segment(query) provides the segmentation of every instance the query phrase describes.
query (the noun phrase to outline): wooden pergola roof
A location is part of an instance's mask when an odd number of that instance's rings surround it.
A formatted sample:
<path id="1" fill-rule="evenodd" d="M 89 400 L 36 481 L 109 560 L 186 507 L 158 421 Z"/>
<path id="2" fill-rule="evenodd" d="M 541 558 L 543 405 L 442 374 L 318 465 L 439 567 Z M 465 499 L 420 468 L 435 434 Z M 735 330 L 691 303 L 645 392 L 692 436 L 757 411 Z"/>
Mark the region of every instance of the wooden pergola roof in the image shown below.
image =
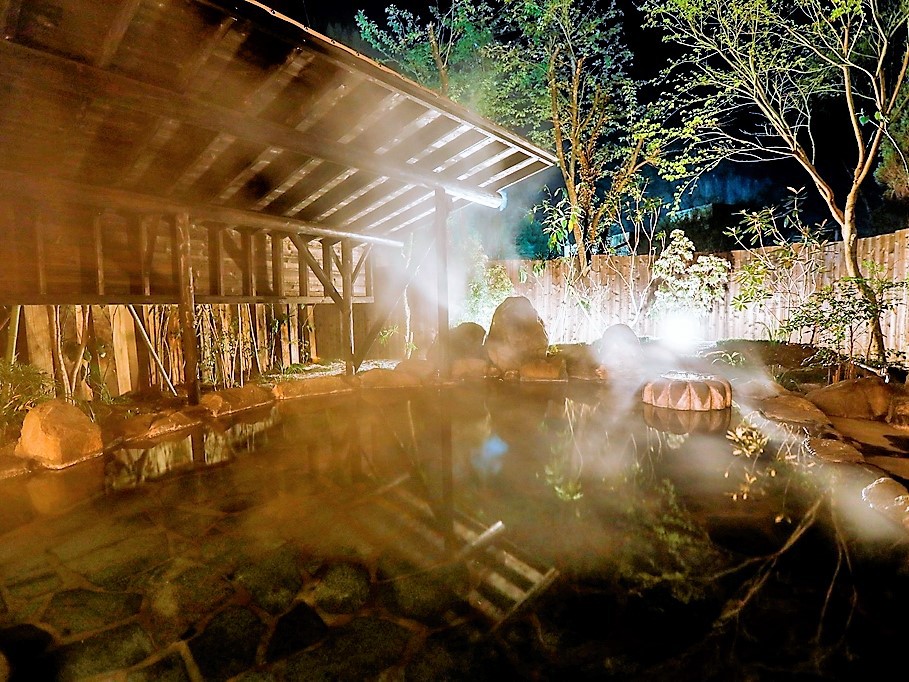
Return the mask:
<path id="1" fill-rule="evenodd" d="M 0 42 L 0 195 L 40 202 L 66 202 L 140 213 L 190 212 L 194 218 L 237 227 L 363 243 L 396 244 L 407 231 L 432 222 L 436 189 L 445 189 L 455 209 L 470 202 L 499 207 L 503 189 L 553 164 L 555 158 L 520 137 L 423 88 L 367 58 L 251 0 L 120 0 L 100 3 L 83 0 L 0 0 L 0 26 L 6 39 Z"/>

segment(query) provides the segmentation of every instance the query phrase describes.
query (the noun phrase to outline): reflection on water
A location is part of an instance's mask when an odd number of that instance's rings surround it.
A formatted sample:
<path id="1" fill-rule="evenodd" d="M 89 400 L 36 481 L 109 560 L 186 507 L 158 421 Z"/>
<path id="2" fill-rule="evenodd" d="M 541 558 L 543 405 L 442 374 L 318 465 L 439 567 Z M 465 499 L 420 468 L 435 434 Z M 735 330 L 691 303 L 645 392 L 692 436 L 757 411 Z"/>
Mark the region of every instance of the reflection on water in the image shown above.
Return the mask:
<path id="1" fill-rule="evenodd" d="M 179 433 L 171 437 L 144 444 L 144 446 L 120 448 L 108 454 L 105 470 L 105 488 L 111 490 L 127 489 L 172 473 L 197 466 L 206 466 L 224 463 L 234 458 L 238 452 L 251 450 L 267 443 L 267 430 L 277 422 L 277 412 L 272 410 L 266 415 L 258 414 L 235 423 L 215 423 Z"/>
<path id="2" fill-rule="evenodd" d="M 723 432 L 732 415 L 714 415 L 705 429 L 655 421 L 637 402 L 596 386 L 487 384 L 470 388 L 365 391 L 360 395 L 283 402 L 265 414 L 200 429 L 166 440 L 112 452 L 103 460 L 0 485 L 6 503 L 0 514 L 0 650 L 6 628 L 26 623 L 50 630 L 62 645 L 100 637 L 121 620 L 83 632 L 60 609 L 84 598 L 89 612 L 100 595 L 130 595 L 128 621 L 149 635 L 143 655 L 153 664 L 180 641 L 199 669 L 221 670 L 206 635 L 226 637 L 219 613 L 244 624 L 246 656 L 229 674 L 252 668 L 291 679 L 347 677 L 318 656 L 349 658 L 372 678 L 390 666 L 411 670 L 424 652 L 440 646 L 453 666 L 490 663 L 465 652 L 465 640 L 499 648 L 500 676 L 536 679 L 585 679 L 602 677 L 604 661 L 619 679 L 709 679 L 758 679 L 760 670 L 818 665 L 820 653 L 830 657 L 815 677 L 848 662 L 832 653 L 846 639 L 856 652 L 868 643 L 852 637 L 858 622 L 880 641 L 898 631 L 879 611 L 889 600 L 869 601 L 861 614 L 849 608 L 861 563 L 851 547 L 849 581 L 817 577 L 846 574 L 828 531 L 802 532 L 794 549 L 786 547 L 806 509 L 815 509 L 819 494 L 776 466 L 747 501 L 734 497 L 743 480 L 764 475 L 764 460 L 735 458 Z M 344 653 L 346 615 L 357 614 L 358 633 L 375 620 L 411 642 L 377 669 Z M 457 669 L 429 676 L 475 679 L 480 669 Z M 313 640 L 295 639 L 303 623 L 317 631 Z M 505 638 L 482 639 L 495 627 L 510 628 Z M 756 639 L 735 639 L 743 627 Z"/>

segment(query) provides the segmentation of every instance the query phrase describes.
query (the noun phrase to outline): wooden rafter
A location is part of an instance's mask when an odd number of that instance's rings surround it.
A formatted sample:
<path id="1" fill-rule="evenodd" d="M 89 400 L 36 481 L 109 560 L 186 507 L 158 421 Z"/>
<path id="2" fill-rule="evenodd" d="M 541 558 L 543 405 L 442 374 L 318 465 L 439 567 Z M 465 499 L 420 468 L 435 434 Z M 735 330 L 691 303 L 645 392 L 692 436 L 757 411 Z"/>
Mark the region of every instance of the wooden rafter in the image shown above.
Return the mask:
<path id="1" fill-rule="evenodd" d="M 7 82 L 16 82 L 37 89 L 54 89 L 80 96 L 90 95 L 97 98 L 110 98 L 114 107 L 163 117 L 229 135 L 265 146 L 272 145 L 307 156 L 321 158 L 341 165 L 427 187 L 438 187 L 453 195 L 466 198 L 476 203 L 496 208 L 501 205 L 502 197 L 498 194 L 403 163 L 399 163 L 281 125 L 172 91 L 7 42 L 0 41 L 0 72 L 4 73 Z"/>

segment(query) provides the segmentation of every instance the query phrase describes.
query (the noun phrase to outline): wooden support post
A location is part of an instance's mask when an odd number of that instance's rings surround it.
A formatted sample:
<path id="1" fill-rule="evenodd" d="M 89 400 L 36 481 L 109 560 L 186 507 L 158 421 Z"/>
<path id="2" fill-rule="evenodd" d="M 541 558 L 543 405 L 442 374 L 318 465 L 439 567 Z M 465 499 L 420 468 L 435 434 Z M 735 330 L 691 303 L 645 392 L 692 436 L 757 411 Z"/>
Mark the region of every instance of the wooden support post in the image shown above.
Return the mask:
<path id="1" fill-rule="evenodd" d="M 342 296 L 343 302 L 341 309 L 341 328 L 347 375 L 353 375 L 355 371 L 354 324 L 353 313 L 353 281 L 352 277 L 354 264 L 351 241 L 346 239 L 341 241 L 341 254 Z"/>
<path id="2" fill-rule="evenodd" d="M 10 311 L 10 317 L 4 358 L 7 363 L 14 363 L 16 359 L 16 345 L 17 343 L 21 306 L 17 305 L 12 305 Z"/>
<path id="3" fill-rule="evenodd" d="M 450 376 L 449 357 L 449 327 L 447 249 L 448 244 L 447 223 L 449 212 L 449 201 L 444 189 L 436 189 L 435 194 L 435 207 L 434 224 L 437 261 L 438 331 L 436 346 L 440 352 L 440 378 L 444 379 Z M 440 428 L 441 478 L 441 523 L 444 533 L 446 550 L 453 552 L 456 546 L 454 528 L 453 490 L 453 443 L 451 413 L 444 406 L 441 383 L 439 389 Z"/>
<path id="4" fill-rule="evenodd" d="M 252 234 L 246 230 L 241 233 L 241 246 L 243 254 L 242 275 L 243 273 L 243 285 L 242 290 L 244 295 L 252 297 L 256 296 L 256 289 L 254 267 L 254 250 Z"/>
<path id="5" fill-rule="evenodd" d="M 199 357 L 196 334 L 195 313 L 195 298 L 190 245 L 190 216 L 186 212 L 177 214 L 175 222 L 178 240 L 179 280 L 179 304 L 184 360 L 184 380 L 187 390 L 189 404 L 198 404 L 200 397 L 199 368 Z"/>
<path id="6" fill-rule="evenodd" d="M 309 355 L 309 360 L 316 363 L 319 359 L 317 348 L 317 339 L 315 327 L 315 305 L 305 305 L 306 318 L 305 323 L 306 342 Z"/>
<path id="7" fill-rule="evenodd" d="M 224 296 L 224 271 L 223 267 L 224 239 L 224 231 L 217 227 L 209 227 L 208 232 L 209 260 L 209 272 L 210 292 L 217 296 Z"/>
<path id="8" fill-rule="evenodd" d="M 435 193 L 435 215 L 434 220 L 437 261 L 438 329 L 436 346 L 440 351 L 440 372 L 443 378 L 447 378 L 450 371 L 448 353 L 449 321 L 449 303 L 447 261 L 447 247 L 448 243 L 447 228 L 447 223 L 449 211 L 449 200 L 443 189 L 437 189 Z"/>
<path id="9" fill-rule="evenodd" d="M 289 336 L 289 360 L 292 365 L 301 362 L 300 351 L 299 328 L 299 314 L 300 306 L 296 304 L 287 305 L 288 309 L 288 321 L 287 325 Z"/>
<path id="10" fill-rule="evenodd" d="M 284 235 L 277 233 L 270 233 L 271 243 L 272 281 L 272 291 L 273 295 L 280 298 L 284 296 L 283 248 L 284 244 Z"/>
<path id="11" fill-rule="evenodd" d="M 28 358 L 30 364 L 45 372 L 51 379 L 55 378 L 52 350 L 51 326 L 46 306 L 23 306 L 23 315 L 25 324 Z"/>

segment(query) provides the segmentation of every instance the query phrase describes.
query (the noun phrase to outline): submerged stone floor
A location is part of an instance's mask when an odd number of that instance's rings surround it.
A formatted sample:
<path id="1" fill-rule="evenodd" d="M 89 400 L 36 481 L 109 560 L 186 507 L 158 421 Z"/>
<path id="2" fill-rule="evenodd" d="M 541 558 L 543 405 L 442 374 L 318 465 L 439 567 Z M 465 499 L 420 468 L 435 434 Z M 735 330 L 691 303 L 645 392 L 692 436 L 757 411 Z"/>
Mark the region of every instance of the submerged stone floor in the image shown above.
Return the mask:
<path id="1" fill-rule="evenodd" d="M 487 626 L 465 617 L 462 623 L 449 623 L 442 641 L 432 638 L 432 623 L 443 615 L 431 612 L 445 599 L 430 582 L 407 603 L 396 599 L 394 586 L 380 586 L 375 571 L 362 561 L 355 519 L 339 510 L 339 490 L 326 479 L 298 478 L 290 471 L 273 470 L 265 460 L 244 467 L 226 466 L 155 482 L 153 490 L 127 491 L 79 503 L 65 514 L 39 516 L 20 500 L 7 499 L 0 513 L 0 648 L 17 680 L 113 679 L 118 680 L 225 680 L 240 675 L 240 679 L 368 679 L 389 668 L 392 679 L 439 679 L 440 672 L 481 680 L 494 670 L 476 649 L 457 651 L 485 633 Z M 62 477 L 102 475 L 97 468 L 63 473 Z"/>
<path id="2" fill-rule="evenodd" d="M 541 657 L 524 661 L 502 642 L 514 632 L 497 630 L 453 591 L 464 578 L 447 570 L 416 573 L 400 565 L 400 522 L 370 523 L 381 510 L 370 501 L 377 481 L 392 480 L 409 466 L 407 447 L 391 448 L 388 459 L 360 451 L 350 431 L 364 429 L 336 416 L 330 400 L 320 400 L 318 411 L 307 413 L 288 431 L 293 419 L 255 418 L 219 431 L 174 436 L 155 457 L 136 447 L 55 472 L 40 472 L 0 481 L 0 679 L 27 680 L 384 680 L 627 679 L 634 666 L 600 637 L 601 629 L 637 640 L 626 647 L 664 650 L 709 626 L 711 602 L 686 634 L 670 628 L 690 621 L 689 612 L 667 613 L 658 604 L 644 621 L 625 621 L 598 607 L 579 628 L 593 639 L 547 630 L 533 616 L 522 620 L 523 636 Z M 550 451 L 566 416 L 585 416 L 592 448 L 611 438 L 614 446 L 628 417 L 594 401 L 573 403 L 542 401 L 531 431 L 519 406 L 497 418 L 499 431 L 537 438 L 537 471 L 519 471 L 522 483 L 558 461 Z M 607 548 L 628 529 L 608 529 L 609 519 L 592 514 L 586 519 L 548 517 L 555 537 L 589 561 L 594 544 Z M 714 531 L 740 543 L 741 529 L 754 519 L 724 512 L 713 517 Z M 393 407 L 387 393 L 376 393 L 374 402 L 390 410 L 373 416 L 375 425 L 422 408 L 422 399 Z M 704 485 L 721 483 L 726 451 L 713 453 L 706 440 L 691 439 L 689 446 L 714 454 Z M 492 476 L 502 464 L 494 450 L 480 452 L 487 458 L 473 475 Z M 487 436 L 491 417 L 481 410 L 475 423 Z M 778 527 L 760 528 L 771 552 Z M 408 435 L 403 420 L 393 435 L 398 446 Z M 574 595 L 581 613 L 597 599 Z M 678 679 L 698 679 L 696 662 Z M 705 474 L 701 469 L 682 474 L 690 482 Z M 647 679 L 667 679 L 668 669 L 658 670 Z M 464 409 L 476 413 L 476 401 L 467 400 Z M 431 552 L 433 548 L 415 546 L 410 553 Z M 567 621 L 577 617 L 558 603 Z M 676 467 L 695 460 L 676 457 Z M 779 647 L 801 649 L 801 641 Z M 782 602 L 770 615 L 784 613 Z M 594 476 L 589 460 L 584 475 Z M 798 679 L 835 679 L 809 675 Z"/>

